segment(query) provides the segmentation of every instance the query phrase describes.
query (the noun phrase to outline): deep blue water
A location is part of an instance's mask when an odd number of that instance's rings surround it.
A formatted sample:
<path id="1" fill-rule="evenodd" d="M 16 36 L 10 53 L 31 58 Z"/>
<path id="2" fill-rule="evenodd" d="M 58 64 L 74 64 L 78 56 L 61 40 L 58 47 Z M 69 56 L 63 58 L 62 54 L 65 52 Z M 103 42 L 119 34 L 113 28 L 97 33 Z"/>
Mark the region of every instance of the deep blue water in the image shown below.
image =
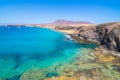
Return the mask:
<path id="1" fill-rule="evenodd" d="M 44 28 L 28 27 L 14 27 L 16 26 L 8 27 L 1 26 L 0 29 L 0 74 L 0 79 L 4 78 L 5 79 L 20 75 L 24 72 L 30 68 L 34 66 L 35 68 L 36 66 L 39 67 L 41 69 L 51 66 L 56 63 L 58 64 L 62 64 L 63 62 L 67 62 L 73 58 L 77 53 L 82 54 L 86 52 L 80 52 L 79 49 L 86 48 L 94 48 L 95 46 L 96 45 L 89 44 L 83 45 L 85 44 L 79 44 L 67 37 L 65 34 L 61 33 L 48 29 Z M 10 73 L 11 73 L 11 75 L 7 75 Z M 16 73 L 17 71 L 17 75 Z"/>

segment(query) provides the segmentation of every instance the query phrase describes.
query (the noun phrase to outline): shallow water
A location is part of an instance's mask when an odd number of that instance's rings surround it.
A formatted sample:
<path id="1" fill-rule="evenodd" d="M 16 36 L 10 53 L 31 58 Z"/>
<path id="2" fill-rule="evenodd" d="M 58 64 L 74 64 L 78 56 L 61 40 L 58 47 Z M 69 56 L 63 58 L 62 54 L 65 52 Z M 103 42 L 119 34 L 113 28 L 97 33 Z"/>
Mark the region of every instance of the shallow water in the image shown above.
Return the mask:
<path id="1" fill-rule="evenodd" d="M 77 54 L 82 55 L 87 53 L 91 51 L 91 49 L 95 48 L 97 46 L 93 44 L 78 44 L 69 37 L 65 36 L 65 34 L 61 33 L 48 29 L 43 28 L 27 27 L 23 26 L 21 27 L 11 26 L 13 27 L 6 26 L 8 27 L 1 26 L 0 29 L 0 79 L 7 80 L 5 79 L 12 80 L 18 80 L 20 76 L 21 75 L 26 71 L 30 69 L 38 68 L 40 69 L 44 69 L 44 68 L 48 69 L 49 67 L 53 67 L 53 65 L 61 65 L 64 63 L 69 62 L 76 57 Z M 84 49 L 86 50 L 81 50 Z"/>

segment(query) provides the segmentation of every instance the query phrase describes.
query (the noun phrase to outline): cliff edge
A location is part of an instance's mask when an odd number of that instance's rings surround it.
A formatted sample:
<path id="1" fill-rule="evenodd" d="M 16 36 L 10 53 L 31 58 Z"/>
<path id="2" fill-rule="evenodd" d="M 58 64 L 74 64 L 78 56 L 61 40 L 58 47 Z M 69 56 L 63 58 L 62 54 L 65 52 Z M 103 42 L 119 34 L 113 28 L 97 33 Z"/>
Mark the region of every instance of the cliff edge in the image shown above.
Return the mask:
<path id="1" fill-rule="evenodd" d="M 74 36 L 78 37 L 79 39 L 93 42 L 97 42 L 98 43 L 109 50 L 114 50 L 120 52 L 120 22 L 112 22 L 112 23 L 98 24 L 100 25 L 90 26 L 85 27 L 87 26 L 81 26 L 77 28 L 76 29 L 73 35 Z"/>

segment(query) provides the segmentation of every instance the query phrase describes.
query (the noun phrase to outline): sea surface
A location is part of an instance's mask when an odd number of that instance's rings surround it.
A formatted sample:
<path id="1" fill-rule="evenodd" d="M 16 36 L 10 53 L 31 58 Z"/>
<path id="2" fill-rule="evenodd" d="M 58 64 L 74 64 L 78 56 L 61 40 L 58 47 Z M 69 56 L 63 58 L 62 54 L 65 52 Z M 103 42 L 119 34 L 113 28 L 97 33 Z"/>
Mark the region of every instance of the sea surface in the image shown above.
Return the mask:
<path id="1" fill-rule="evenodd" d="M 79 55 L 83 55 L 90 52 L 92 49 L 96 47 L 96 45 L 94 44 L 79 44 L 72 39 L 71 38 L 70 36 L 56 31 L 44 28 L 31 27 L 19 26 L 0 26 L 0 80 L 19 80 L 22 75 L 27 71 L 31 69 L 34 70 L 34 69 L 38 69 L 42 70 L 44 69 L 46 70 L 44 75 L 47 77 L 55 76 L 59 75 L 59 71 L 57 72 L 55 71 L 57 66 L 58 67 L 61 66 L 66 63 L 71 63 L 74 58 Z M 42 74 L 42 71 L 41 72 Z"/>

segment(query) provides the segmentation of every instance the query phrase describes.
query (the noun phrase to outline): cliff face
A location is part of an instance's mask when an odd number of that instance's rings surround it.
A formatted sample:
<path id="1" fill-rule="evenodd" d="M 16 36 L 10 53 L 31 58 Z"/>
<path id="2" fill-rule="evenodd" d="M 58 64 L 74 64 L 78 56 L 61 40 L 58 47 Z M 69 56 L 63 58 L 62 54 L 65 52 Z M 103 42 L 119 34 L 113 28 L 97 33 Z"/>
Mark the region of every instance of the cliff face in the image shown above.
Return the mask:
<path id="1" fill-rule="evenodd" d="M 96 25 L 96 29 L 99 37 L 99 42 L 100 40 L 101 45 L 105 46 L 107 49 L 111 50 L 115 50 L 120 52 L 120 21 L 118 24 L 117 22 L 115 23 L 102 24 L 97 26 Z"/>
<path id="2" fill-rule="evenodd" d="M 113 47 L 110 47 L 111 49 L 114 49 L 120 52 L 120 26 L 112 30 L 108 36 L 110 41 L 111 40 L 111 45 L 110 46 L 113 46 Z M 112 40 L 111 39 L 112 39 Z M 109 46 L 109 45 L 108 45 Z"/>
<path id="3" fill-rule="evenodd" d="M 110 50 L 112 50 L 119 51 L 120 53 L 120 22 L 116 22 L 112 23 L 100 24 L 99 25 L 93 26 L 86 26 L 88 27 L 82 26 L 80 27 L 75 30 L 74 35 L 75 36 L 79 37 L 80 39 L 94 42 L 97 42 L 104 46 L 106 48 Z"/>
<path id="4" fill-rule="evenodd" d="M 80 40 L 88 41 L 93 42 L 98 42 L 98 34 L 96 32 L 96 27 L 94 26 L 80 26 L 82 27 L 78 27 L 75 31 L 73 35 L 74 36 L 78 37 Z"/>

